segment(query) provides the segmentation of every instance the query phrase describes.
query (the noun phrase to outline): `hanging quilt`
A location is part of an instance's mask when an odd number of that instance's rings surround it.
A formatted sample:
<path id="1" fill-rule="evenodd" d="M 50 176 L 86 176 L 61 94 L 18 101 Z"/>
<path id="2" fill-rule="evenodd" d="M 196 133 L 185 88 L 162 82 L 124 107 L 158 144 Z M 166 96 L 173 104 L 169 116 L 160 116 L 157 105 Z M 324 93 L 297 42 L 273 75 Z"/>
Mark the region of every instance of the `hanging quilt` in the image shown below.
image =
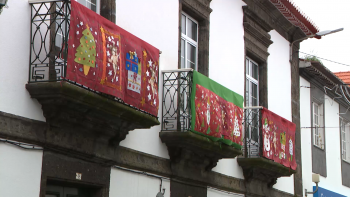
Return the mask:
<path id="1" fill-rule="evenodd" d="M 274 161 L 292 169 L 295 170 L 297 166 L 295 156 L 295 131 L 296 127 L 294 123 L 287 120 L 270 111 L 265 108 L 261 109 L 261 117 L 263 144 L 263 156 Z"/>
<path id="2" fill-rule="evenodd" d="M 114 96 L 122 100 L 126 103 L 151 114 L 157 117 L 159 106 L 158 86 L 159 66 L 159 50 L 146 42 L 133 35 L 111 22 L 75 1 L 71 1 L 71 9 L 70 28 L 68 44 L 68 49 L 67 70 L 66 79 L 70 80 L 99 92 Z"/>
<path id="3" fill-rule="evenodd" d="M 191 108 L 192 112 L 191 131 L 198 134 L 205 136 L 214 141 L 217 141 L 241 149 L 243 142 L 242 128 L 243 110 L 243 97 L 201 74 L 199 72 L 193 71 L 193 81 L 191 97 L 191 106 L 196 106 Z"/>

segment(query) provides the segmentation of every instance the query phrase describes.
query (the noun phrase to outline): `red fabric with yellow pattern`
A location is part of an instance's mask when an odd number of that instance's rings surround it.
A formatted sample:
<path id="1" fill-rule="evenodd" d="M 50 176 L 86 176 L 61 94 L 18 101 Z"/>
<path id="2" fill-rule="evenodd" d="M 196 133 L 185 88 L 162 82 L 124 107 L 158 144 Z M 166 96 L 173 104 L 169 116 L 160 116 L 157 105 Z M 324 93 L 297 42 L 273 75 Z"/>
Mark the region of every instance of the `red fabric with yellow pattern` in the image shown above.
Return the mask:
<path id="1" fill-rule="evenodd" d="M 159 50 L 92 11 L 75 1 L 71 1 L 71 9 L 70 30 L 68 44 L 67 70 L 66 79 L 70 80 L 99 92 L 105 93 L 116 97 L 128 104 L 145 111 L 155 116 L 158 115 L 159 102 L 158 87 L 159 65 Z M 94 51 L 90 51 L 90 44 L 96 51 L 96 55 Z"/>

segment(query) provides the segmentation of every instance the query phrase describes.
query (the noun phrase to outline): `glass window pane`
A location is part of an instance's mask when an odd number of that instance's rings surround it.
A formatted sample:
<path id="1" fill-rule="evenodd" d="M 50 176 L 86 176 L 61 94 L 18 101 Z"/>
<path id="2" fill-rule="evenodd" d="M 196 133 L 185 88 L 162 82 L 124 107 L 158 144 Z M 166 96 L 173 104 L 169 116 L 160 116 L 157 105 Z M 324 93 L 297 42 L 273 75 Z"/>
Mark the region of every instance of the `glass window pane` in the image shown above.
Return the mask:
<path id="1" fill-rule="evenodd" d="M 245 97 L 246 101 L 245 105 L 248 106 L 250 106 L 249 99 L 250 95 L 249 88 L 250 83 L 249 85 L 249 80 L 246 80 L 246 93 Z"/>
<path id="2" fill-rule="evenodd" d="M 258 65 L 257 65 L 254 63 L 252 63 L 252 75 L 251 75 L 254 79 L 258 80 Z"/>
<path id="3" fill-rule="evenodd" d="M 246 59 L 246 70 L 245 71 L 248 76 L 249 74 L 249 61 L 250 60 Z"/>
<path id="4" fill-rule="evenodd" d="M 188 43 L 187 44 L 187 65 L 188 63 L 187 67 L 195 69 L 196 61 L 196 48 L 192 45 Z"/>
<path id="5" fill-rule="evenodd" d="M 253 83 L 252 84 L 252 106 L 258 106 L 258 102 L 257 97 L 258 99 L 258 94 L 257 85 Z"/>
<path id="6" fill-rule="evenodd" d="M 193 20 L 187 19 L 187 26 L 188 24 L 187 31 L 187 36 L 194 40 L 195 41 L 197 41 L 197 24 L 192 21 Z"/>
<path id="7" fill-rule="evenodd" d="M 317 125 L 318 125 L 318 117 L 315 113 L 314 118 L 314 124 Z"/>
<path id="8" fill-rule="evenodd" d="M 186 17 L 187 16 L 183 15 L 181 17 L 181 32 L 186 35 Z"/>
<path id="9" fill-rule="evenodd" d="M 315 103 L 314 105 L 314 113 L 317 114 L 318 114 L 318 107 Z"/>
<path id="10" fill-rule="evenodd" d="M 181 39 L 181 68 L 185 68 L 185 40 Z"/>
<path id="11" fill-rule="evenodd" d="M 90 9 L 95 12 L 96 12 L 96 0 L 78 0 L 78 2 Z"/>

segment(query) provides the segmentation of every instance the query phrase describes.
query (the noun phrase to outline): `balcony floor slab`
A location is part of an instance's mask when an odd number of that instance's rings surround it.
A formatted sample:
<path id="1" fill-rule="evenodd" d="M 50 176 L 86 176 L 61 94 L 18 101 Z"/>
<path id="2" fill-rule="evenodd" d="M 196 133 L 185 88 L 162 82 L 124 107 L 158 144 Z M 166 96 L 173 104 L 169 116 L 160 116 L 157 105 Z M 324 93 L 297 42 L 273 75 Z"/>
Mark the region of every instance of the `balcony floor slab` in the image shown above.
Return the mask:
<path id="1" fill-rule="evenodd" d="M 90 91 L 69 83 L 64 81 L 60 82 L 50 82 L 30 83 L 25 86 L 32 98 L 37 99 L 42 106 L 43 113 L 46 119 L 46 122 L 55 127 L 72 129 L 77 132 L 85 132 L 90 131 L 94 132 L 98 135 L 105 135 L 110 137 L 112 143 L 118 145 L 120 141 L 124 139 L 130 130 L 145 128 L 149 128 L 156 125 L 160 125 L 158 119 L 117 101 L 107 98 Z"/>

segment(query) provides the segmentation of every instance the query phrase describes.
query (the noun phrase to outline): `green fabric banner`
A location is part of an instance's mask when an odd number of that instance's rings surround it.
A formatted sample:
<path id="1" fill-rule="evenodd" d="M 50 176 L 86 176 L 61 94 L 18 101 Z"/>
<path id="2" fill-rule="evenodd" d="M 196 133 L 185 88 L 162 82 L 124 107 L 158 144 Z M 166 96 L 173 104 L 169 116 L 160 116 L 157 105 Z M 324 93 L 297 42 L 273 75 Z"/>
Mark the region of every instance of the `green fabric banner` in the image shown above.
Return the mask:
<path id="1" fill-rule="evenodd" d="M 214 81 L 196 71 L 193 71 L 193 80 L 191 98 L 191 112 L 192 116 L 191 125 L 191 131 L 197 134 L 205 136 L 214 141 L 223 143 L 236 148 L 241 149 L 243 142 L 242 128 L 243 112 L 243 96 L 240 95 L 234 92 Z"/>

